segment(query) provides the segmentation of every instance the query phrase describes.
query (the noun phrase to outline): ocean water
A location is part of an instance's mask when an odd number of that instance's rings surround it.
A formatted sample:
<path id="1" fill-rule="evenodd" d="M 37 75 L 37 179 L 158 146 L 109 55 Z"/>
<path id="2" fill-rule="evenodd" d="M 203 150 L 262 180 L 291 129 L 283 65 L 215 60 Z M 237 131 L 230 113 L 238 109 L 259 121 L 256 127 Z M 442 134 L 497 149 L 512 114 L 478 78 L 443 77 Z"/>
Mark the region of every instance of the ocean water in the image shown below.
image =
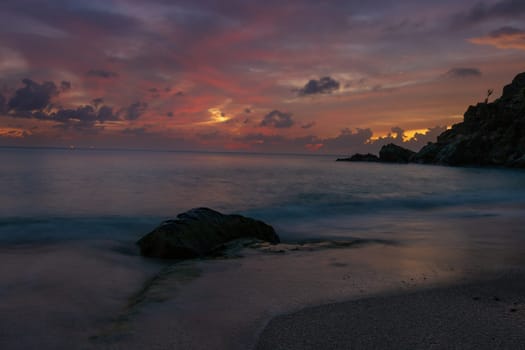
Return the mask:
<path id="1" fill-rule="evenodd" d="M 439 167 L 435 166 L 335 162 L 333 157 L 321 156 L 125 151 L 1 149 L 0 194 L 0 242 L 13 243 L 103 239 L 135 240 L 163 220 L 194 207 L 206 206 L 226 213 L 238 213 L 253 216 L 274 225 L 284 240 L 296 240 L 327 237 L 377 236 L 403 240 L 414 225 L 426 226 L 418 235 L 426 235 L 428 239 L 439 238 L 444 232 L 434 232 L 433 227 L 450 221 L 452 228 L 490 218 L 504 218 L 510 224 L 525 216 L 525 172 L 517 170 Z"/>
<path id="2" fill-rule="evenodd" d="M 246 349 L 253 343 L 257 332 L 272 315 L 306 305 L 406 286 L 405 281 L 418 281 L 422 284 L 451 277 L 462 278 L 471 274 L 525 266 L 525 172 L 521 170 L 336 162 L 328 156 L 87 150 L 0 149 L 0 349 L 141 348 L 209 348 Z M 130 301 L 167 263 L 140 257 L 135 242 L 161 222 L 189 209 L 203 205 L 226 213 L 238 213 L 261 219 L 273 225 L 284 242 L 356 238 L 387 243 L 357 250 L 285 254 L 278 256 L 250 256 L 240 260 L 193 262 L 182 266 L 183 271 L 159 285 L 168 301 L 159 308 L 150 303 L 130 313 Z M 127 321 L 125 327 L 120 322 L 123 312 Z M 206 317 L 208 310 L 215 310 L 214 317 Z M 151 347 L 153 339 L 162 343 Z"/>

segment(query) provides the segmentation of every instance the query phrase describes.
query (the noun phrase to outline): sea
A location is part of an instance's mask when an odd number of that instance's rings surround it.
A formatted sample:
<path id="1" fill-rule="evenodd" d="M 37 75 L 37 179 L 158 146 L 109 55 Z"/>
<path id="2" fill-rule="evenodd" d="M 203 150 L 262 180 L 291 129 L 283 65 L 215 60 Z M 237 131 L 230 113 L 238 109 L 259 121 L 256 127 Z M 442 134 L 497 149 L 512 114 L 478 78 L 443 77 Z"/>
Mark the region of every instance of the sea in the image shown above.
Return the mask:
<path id="1" fill-rule="evenodd" d="M 360 293 L 367 286 L 375 288 L 367 276 L 392 287 L 395 279 L 428 278 L 453 271 L 462 276 L 525 266 L 525 171 L 515 169 L 446 167 L 427 165 L 336 162 L 337 156 L 313 155 L 140 151 L 136 150 L 26 149 L 1 148 L 0 153 L 0 311 L 0 349 L 61 348 L 142 348 L 207 348 L 206 339 L 212 339 L 217 348 L 244 348 L 271 315 L 307 304 L 344 298 L 353 292 L 339 280 L 330 294 L 319 282 L 333 275 L 322 269 L 314 278 L 309 275 L 316 267 L 308 255 L 287 253 L 274 258 L 263 256 L 227 261 L 196 262 L 185 270 L 184 283 L 177 283 L 178 301 L 171 306 L 187 318 L 177 324 L 177 330 L 166 328 L 165 334 L 186 334 L 154 346 L 145 339 L 137 340 L 137 325 L 155 324 L 155 308 L 144 307 L 135 320 L 124 327 L 112 325 L 135 293 L 167 266 L 165 262 L 141 257 L 135 242 L 164 220 L 195 207 L 208 207 L 224 213 L 237 213 L 262 220 L 273 226 L 283 242 L 293 244 L 308 241 L 361 240 L 365 242 L 382 242 L 383 248 L 356 251 L 347 259 L 333 254 L 324 256 L 331 267 L 360 266 Z M 263 277 L 246 284 L 243 295 L 247 303 L 213 322 L 202 315 L 202 305 L 219 310 L 226 299 L 236 303 L 243 297 L 226 297 L 232 288 L 266 266 L 271 266 Z M 195 329 L 204 324 L 212 334 L 205 337 Z M 221 281 L 233 281 L 225 292 L 220 287 Z M 280 295 L 267 284 L 289 291 Z M 253 317 L 245 322 L 251 304 Z M 217 281 L 212 289 L 204 280 Z M 181 311 L 181 304 L 194 306 Z M 116 328 L 125 333 L 112 334 Z M 303 270 L 307 261 L 313 264 Z"/>

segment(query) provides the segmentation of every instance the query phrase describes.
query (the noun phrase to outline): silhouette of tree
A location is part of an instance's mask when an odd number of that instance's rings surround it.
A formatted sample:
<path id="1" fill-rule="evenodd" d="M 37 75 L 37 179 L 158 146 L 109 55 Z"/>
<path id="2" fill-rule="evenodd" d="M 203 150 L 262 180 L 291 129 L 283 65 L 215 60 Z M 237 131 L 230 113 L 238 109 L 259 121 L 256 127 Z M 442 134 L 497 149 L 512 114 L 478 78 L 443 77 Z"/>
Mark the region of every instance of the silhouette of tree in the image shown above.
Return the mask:
<path id="1" fill-rule="evenodd" d="M 488 89 L 487 91 L 487 95 L 485 99 L 485 104 L 488 104 L 489 98 L 493 93 L 495 91 L 492 89 Z"/>

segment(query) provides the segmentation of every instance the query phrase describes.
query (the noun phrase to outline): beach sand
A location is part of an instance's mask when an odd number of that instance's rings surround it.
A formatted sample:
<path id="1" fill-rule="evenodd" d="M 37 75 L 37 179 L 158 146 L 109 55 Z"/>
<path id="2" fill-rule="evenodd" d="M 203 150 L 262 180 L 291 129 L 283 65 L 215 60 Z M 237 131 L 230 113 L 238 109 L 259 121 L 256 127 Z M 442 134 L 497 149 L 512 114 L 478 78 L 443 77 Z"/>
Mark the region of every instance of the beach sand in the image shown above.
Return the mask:
<path id="1" fill-rule="evenodd" d="M 524 292 L 522 275 L 495 279 L 502 272 L 523 265 L 523 255 L 498 255 L 446 249 L 435 245 L 409 245 L 373 242 L 338 248 L 307 246 L 298 249 L 289 245 L 278 246 L 271 252 L 255 249 L 244 249 L 238 258 L 193 260 L 172 264 L 143 258 L 103 242 L 99 244 L 66 244 L 10 249 L 2 254 L 0 276 L 3 280 L 0 329 L 0 349 L 253 349 L 347 348 L 354 343 L 358 347 L 408 348 L 420 341 L 426 345 L 436 343 L 443 348 L 449 342 L 468 340 L 475 345 L 486 344 L 519 349 L 523 341 Z M 479 280 L 491 280 L 484 284 Z"/>
<path id="2" fill-rule="evenodd" d="M 279 316 L 271 321 L 261 335 L 257 346 L 257 350 L 274 349 L 475 349 L 525 349 L 525 273 L 511 273 L 502 277 L 488 281 L 432 289 L 419 292 L 369 298 L 308 308 L 295 313 Z"/>

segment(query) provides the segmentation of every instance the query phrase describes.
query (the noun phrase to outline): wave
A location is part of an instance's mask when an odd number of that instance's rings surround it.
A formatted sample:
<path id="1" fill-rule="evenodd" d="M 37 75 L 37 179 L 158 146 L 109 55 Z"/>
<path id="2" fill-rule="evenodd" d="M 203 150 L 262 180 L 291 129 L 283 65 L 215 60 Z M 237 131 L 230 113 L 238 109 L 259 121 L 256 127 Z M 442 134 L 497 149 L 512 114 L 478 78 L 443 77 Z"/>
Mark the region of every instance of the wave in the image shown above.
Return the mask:
<path id="1" fill-rule="evenodd" d="M 0 243 L 25 244 L 38 242 L 51 243 L 60 241 L 83 240 L 87 239 L 92 240 L 119 240 L 123 241 L 136 240 L 149 231 L 164 218 L 144 217 L 140 218 L 136 217 L 93 217 L 89 218 L 83 217 L 9 217 L 0 219 Z"/>

